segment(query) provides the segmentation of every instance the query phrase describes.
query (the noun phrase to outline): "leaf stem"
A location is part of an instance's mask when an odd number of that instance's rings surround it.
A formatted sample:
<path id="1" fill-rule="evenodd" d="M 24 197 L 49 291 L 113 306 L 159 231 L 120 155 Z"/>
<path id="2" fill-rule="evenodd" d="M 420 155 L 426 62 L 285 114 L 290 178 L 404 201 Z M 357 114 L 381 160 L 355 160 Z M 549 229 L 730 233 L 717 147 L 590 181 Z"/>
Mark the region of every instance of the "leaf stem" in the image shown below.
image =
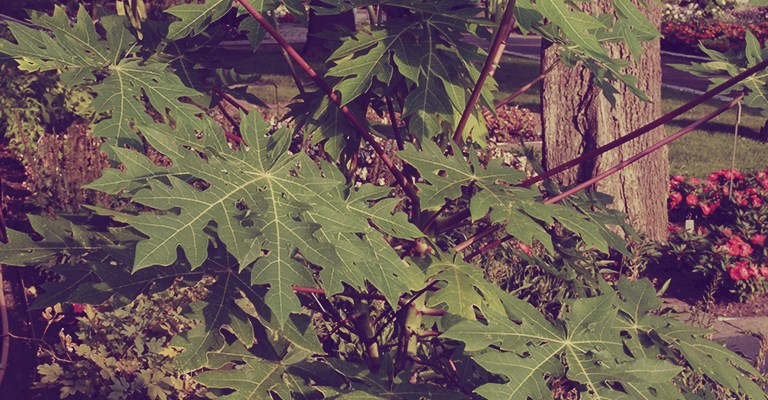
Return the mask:
<path id="1" fill-rule="evenodd" d="M 555 204 L 572 195 L 616 173 L 629 165 L 654 152 L 669 143 L 687 134 L 726 111 L 738 105 L 745 95 L 744 91 L 728 103 L 684 128 L 647 148 L 635 155 L 619 163 L 602 173 L 580 184 L 573 187 L 558 195 L 544 201 L 545 204 Z M 484 252 L 494 248 L 507 241 L 513 238 L 510 235 L 502 239 L 495 241 L 468 255 L 465 259 L 467 261 Z"/>
<path id="2" fill-rule="evenodd" d="M 768 59 L 761 62 L 724 82 L 691 101 L 664 115 L 652 122 L 618 139 L 585 153 L 574 159 L 551 169 L 540 175 L 528 179 L 522 182 L 520 186 L 527 187 L 549 178 L 581 163 L 585 161 L 596 157 L 619 146 L 645 134 L 671 121 L 682 114 L 713 98 L 720 93 L 748 77 L 768 67 Z"/>
<path id="3" fill-rule="evenodd" d="M 488 53 L 488 55 L 469 99 L 466 105 L 461 118 L 457 126 L 453 136 L 453 141 L 457 144 L 461 142 L 462 136 L 470 116 L 474 110 L 481 93 L 486 80 L 494 68 L 494 61 L 501 46 L 507 39 L 514 25 L 514 0 L 510 0 L 504 13 L 498 29 Z"/>
<path id="4" fill-rule="evenodd" d="M 235 107 L 239 110 L 246 114 L 248 114 L 248 110 L 231 97 L 231 96 L 219 88 L 214 86 L 213 91 L 223 99 Z"/>
<path id="5" fill-rule="evenodd" d="M 660 141 L 659 141 L 631 157 L 619 163 L 602 173 L 592 178 L 573 187 L 558 195 L 548 199 L 543 203 L 548 204 L 554 204 L 612 175 L 648 155 L 652 153 L 669 143 L 689 133 L 705 123 L 739 104 L 746 93 L 742 92 L 732 100 L 718 109 L 710 113 L 684 128 Z"/>
<path id="6" fill-rule="evenodd" d="M 509 96 L 505 98 L 496 104 L 495 107 L 497 110 L 502 107 L 508 104 L 517 97 L 530 89 L 535 85 L 545 78 L 559 63 L 560 59 L 558 58 L 543 72 L 531 81 L 520 88 Z"/>
<path id="7" fill-rule="evenodd" d="M 492 225 L 487 228 L 477 233 L 463 242 L 453 247 L 453 250 L 457 252 L 462 252 L 467 248 L 480 240 L 485 237 L 497 231 L 502 228 L 502 225 Z"/>
<path id="8" fill-rule="evenodd" d="M 387 300 L 383 295 L 370 293 L 355 293 L 343 292 L 335 295 L 347 297 L 355 299 L 357 298 L 361 299 L 378 300 Z M 292 285 L 291 288 L 294 293 L 320 295 L 328 297 L 324 289 L 317 288 L 303 287 L 299 286 Z"/>
<path id="9" fill-rule="evenodd" d="M 398 149 L 400 151 L 404 150 L 404 143 L 398 126 L 399 122 L 396 118 L 395 112 L 391 98 L 389 96 L 385 96 L 385 100 L 390 118 L 391 123 L 394 137 L 397 143 Z"/>
<path id="10" fill-rule="evenodd" d="M 375 151 L 377 155 L 393 175 L 398 183 L 412 202 L 414 210 L 420 211 L 419 200 L 416 189 L 397 167 L 384 150 L 364 125 L 351 111 L 346 105 L 342 105 L 340 97 L 336 94 L 326 81 L 321 78 L 304 59 L 254 7 L 250 4 L 248 0 L 237 0 L 247 11 L 273 38 L 286 52 L 290 57 L 318 86 L 326 95 L 339 109 L 344 116 L 355 128 L 359 135 L 363 137 Z"/>

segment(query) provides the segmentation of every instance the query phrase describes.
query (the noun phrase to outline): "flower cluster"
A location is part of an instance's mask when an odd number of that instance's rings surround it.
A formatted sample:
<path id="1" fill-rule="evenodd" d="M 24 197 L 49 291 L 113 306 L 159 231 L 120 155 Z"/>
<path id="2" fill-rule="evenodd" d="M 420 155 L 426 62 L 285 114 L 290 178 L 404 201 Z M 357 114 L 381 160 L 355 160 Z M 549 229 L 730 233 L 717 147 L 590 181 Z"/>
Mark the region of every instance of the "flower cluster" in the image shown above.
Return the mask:
<path id="1" fill-rule="evenodd" d="M 661 25 L 661 33 L 664 37 L 662 46 L 668 49 L 686 52 L 696 51 L 700 41 L 708 48 L 724 52 L 730 49 L 738 50 L 745 47 L 745 38 L 747 30 L 751 31 L 761 43 L 768 39 L 768 20 L 746 23 L 739 21 L 733 22 L 715 21 L 707 19 L 700 19 L 680 20 L 685 18 L 677 13 L 675 17 L 663 21 Z"/>
<path id="2" fill-rule="evenodd" d="M 751 174 L 743 174 L 737 170 L 724 169 L 710 174 L 707 179 L 687 178 L 683 176 L 674 176 L 669 180 L 670 191 L 668 202 L 670 221 L 670 241 L 656 249 L 661 253 L 673 254 L 671 263 L 676 267 L 703 274 L 712 278 L 718 276 L 730 278 L 720 280 L 722 287 L 743 298 L 754 292 L 768 290 L 768 253 L 766 239 L 768 232 L 768 169 Z"/>

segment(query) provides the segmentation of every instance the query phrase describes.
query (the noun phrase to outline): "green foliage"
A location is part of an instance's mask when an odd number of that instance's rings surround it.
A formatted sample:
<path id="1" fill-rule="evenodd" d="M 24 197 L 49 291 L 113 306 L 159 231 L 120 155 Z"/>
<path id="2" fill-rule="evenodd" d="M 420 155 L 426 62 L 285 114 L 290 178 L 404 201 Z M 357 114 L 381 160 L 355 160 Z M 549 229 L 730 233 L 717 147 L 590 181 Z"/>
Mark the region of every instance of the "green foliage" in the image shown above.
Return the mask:
<path id="1" fill-rule="evenodd" d="M 756 65 L 768 57 L 768 50 L 762 48 L 755 35 L 747 30 L 745 38 L 746 47 L 739 51 L 729 50 L 723 53 L 707 48 L 700 44 L 699 48 L 709 57 L 711 61 L 686 65 L 672 65 L 678 69 L 697 76 L 710 78 L 711 87 L 717 86 L 727 80 L 723 75 L 725 74 L 731 77 L 735 76 L 747 69 Z M 743 101 L 745 106 L 761 109 L 763 116 L 768 116 L 768 96 L 765 89 L 766 85 L 766 73 L 757 73 L 732 86 L 724 93 L 729 93 L 741 91 L 747 91 Z"/>
<path id="2" fill-rule="evenodd" d="M 92 95 L 87 91 L 80 89 L 71 89 L 60 82 L 56 73 L 48 72 L 38 72 L 32 73 L 19 71 L 16 67 L 3 63 L 0 67 L 0 90 L 4 94 L 0 100 L 0 142 L 4 142 L 18 148 L 23 148 L 25 143 L 33 145 L 41 136 L 47 133 L 63 132 L 77 117 L 87 115 L 89 106 L 92 101 Z"/>
<path id="3" fill-rule="evenodd" d="M 180 374 L 174 364 L 173 358 L 177 353 L 169 344 L 170 339 L 179 332 L 189 329 L 193 321 L 182 316 L 179 310 L 203 296 L 204 286 L 184 288 L 177 286 L 151 296 L 141 296 L 123 307 L 111 309 L 107 305 L 97 308 L 88 305 L 74 304 L 75 316 L 71 316 L 59 303 L 45 309 L 43 316 L 50 323 L 76 322 L 74 329 L 60 330 L 58 341 L 49 348 L 41 350 L 42 359 L 50 358 L 48 362 L 38 365 L 37 370 L 40 376 L 37 387 L 56 389 L 62 398 L 157 399 L 180 399 L 203 398 L 206 392 L 204 387 L 192 380 L 191 376 Z"/>
<path id="4" fill-rule="evenodd" d="M 14 57 L 25 70 L 60 70 L 65 83 L 94 90 L 94 134 L 108 139 L 105 148 L 116 166 L 88 187 L 120 197 L 127 205 L 118 211 L 91 206 L 96 219 L 31 217 L 39 241 L 11 230 L 9 244 L 0 246 L 0 262 L 12 265 L 49 265 L 63 280 L 48 284 L 40 305 L 55 301 L 99 304 L 107 299 L 124 304 L 167 288 L 175 282 L 184 287 L 205 280 L 207 293 L 180 311 L 190 329 L 174 333 L 169 345 L 180 350 L 173 363 L 180 372 L 197 372 L 195 380 L 223 398 L 461 398 L 474 392 L 485 398 L 543 398 L 551 394 L 555 379 L 571 382 L 584 397 L 679 398 L 681 364 L 736 392 L 764 399 L 753 379 L 758 373 L 737 356 L 700 338 L 706 334 L 657 315 L 658 303 L 650 283 L 619 281 L 616 289 L 597 279 L 583 280 L 591 288 L 561 311 L 547 316 L 483 279 L 483 271 L 445 244 L 460 224 L 502 228 L 514 237 L 561 257 L 578 249 L 626 252 L 626 244 L 605 226 L 622 224 L 623 217 L 606 210 L 603 198 L 583 196 L 564 205 L 544 205 L 540 190 L 517 188 L 524 175 L 494 159 L 481 164 L 475 146 L 444 145 L 477 73 L 478 54 L 458 39 L 462 33 L 474 33 L 473 3 L 457 0 L 447 4 L 418 1 L 388 2 L 405 9 L 407 15 L 372 31 L 346 37 L 329 72 L 344 102 L 362 110 L 391 96 L 404 100 L 401 111 L 409 119 L 406 151 L 391 151 L 421 192 L 406 200 L 393 188 L 347 182 L 361 142 L 336 109 L 313 92 L 301 97 L 307 133 L 315 141 L 328 139 L 327 158 L 289 152 L 293 131 L 269 126 L 257 112 L 241 113 L 237 140 L 229 140 L 206 108 L 219 102 L 218 91 L 247 79 L 249 58 L 228 66 L 227 53 L 211 48 L 223 39 L 228 3 L 213 1 L 173 9 L 180 21 L 142 23 L 142 40 L 123 17 L 104 16 L 98 28 L 82 8 L 73 26 L 59 8 L 53 15 L 33 17 L 47 32 L 10 24 L 16 41 L 0 41 L 0 50 Z M 586 57 L 602 78 L 616 77 L 598 39 L 610 26 L 558 2 L 538 2 L 526 23 L 570 44 L 570 60 Z M 154 396 L 171 389 L 172 382 L 152 372 Z M 61 365 L 44 368 L 46 382 L 59 378 Z M 636 18 L 635 12 L 619 7 L 622 20 Z M 417 55 L 413 43 L 425 45 Z"/>

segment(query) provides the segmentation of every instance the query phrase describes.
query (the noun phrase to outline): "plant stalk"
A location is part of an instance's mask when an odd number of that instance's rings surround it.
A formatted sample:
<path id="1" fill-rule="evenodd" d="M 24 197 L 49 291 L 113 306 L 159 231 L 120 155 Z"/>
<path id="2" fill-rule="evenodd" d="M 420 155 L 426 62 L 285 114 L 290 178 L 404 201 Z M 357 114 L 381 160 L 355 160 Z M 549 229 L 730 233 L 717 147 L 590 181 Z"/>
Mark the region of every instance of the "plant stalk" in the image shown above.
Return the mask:
<path id="1" fill-rule="evenodd" d="M 395 112 L 391 98 L 389 96 L 385 96 L 385 100 L 390 118 L 391 123 L 393 132 L 398 148 L 400 151 L 404 150 L 404 144 L 402 136 L 398 126 L 399 122 L 396 118 Z"/>
<path id="2" fill-rule="evenodd" d="M 558 195 L 544 201 L 545 204 L 555 204 L 572 195 L 614 174 L 629 165 L 648 155 L 669 143 L 685 135 L 698 128 L 698 127 L 739 104 L 745 95 L 743 92 L 728 103 L 675 133 L 649 147 L 637 154 L 617 164 L 608 170 Z M 468 255 L 465 259 L 467 261 L 484 252 L 492 249 L 513 238 L 511 235 L 500 240 L 497 240 Z"/>
<path id="3" fill-rule="evenodd" d="M 508 104 L 517 97 L 522 94 L 531 89 L 535 85 L 544 79 L 559 63 L 560 59 L 556 59 L 554 63 L 543 72 L 531 81 L 520 88 L 512 94 L 499 102 L 494 106 L 497 110 L 502 107 Z"/>
<path id="4" fill-rule="evenodd" d="M 728 88 L 750 76 L 768 67 L 768 59 L 761 62 L 724 82 L 693 100 L 679 107 L 671 112 L 640 128 L 616 140 L 585 153 L 574 159 L 551 169 L 540 175 L 528 179 L 522 182 L 520 186 L 527 187 L 549 178 L 581 163 L 586 160 L 594 158 L 604 153 L 620 146 L 671 121 L 682 114 L 711 99 Z"/>
<path id="5" fill-rule="evenodd" d="M 376 338 L 369 311 L 369 304 L 367 300 L 355 299 L 354 303 L 355 307 L 356 317 L 353 321 L 357 332 L 366 347 L 366 360 L 370 371 L 376 373 L 379 369 L 381 364 L 379 346 Z"/>
<path id="6" fill-rule="evenodd" d="M 239 110 L 246 114 L 248 114 L 248 110 L 243 106 L 240 104 L 228 94 L 219 88 L 215 87 L 214 86 L 213 91 L 223 99 L 235 107 Z"/>
<path id="7" fill-rule="evenodd" d="M 514 24 L 514 0 L 510 0 L 504 13 L 498 29 L 488 53 L 487 57 L 474 88 L 464 110 L 453 136 L 453 141 L 457 144 L 461 142 L 462 136 L 470 116 L 474 110 L 481 93 L 486 80 L 494 69 L 495 60 L 502 45 L 510 34 Z"/>
<path id="8" fill-rule="evenodd" d="M 633 156 L 619 163 L 602 173 L 592 178 L 573 187 L 558 195 L 548 199 L 543 203 L 547 204 L 554 204 L 610 176 L 659 149 L 669 143 L 687 134 L 726 111 L 738 105 L 745 95 L 744 91 L 742 93 L 728 103 L 675 133 L 661 140 Z"/>

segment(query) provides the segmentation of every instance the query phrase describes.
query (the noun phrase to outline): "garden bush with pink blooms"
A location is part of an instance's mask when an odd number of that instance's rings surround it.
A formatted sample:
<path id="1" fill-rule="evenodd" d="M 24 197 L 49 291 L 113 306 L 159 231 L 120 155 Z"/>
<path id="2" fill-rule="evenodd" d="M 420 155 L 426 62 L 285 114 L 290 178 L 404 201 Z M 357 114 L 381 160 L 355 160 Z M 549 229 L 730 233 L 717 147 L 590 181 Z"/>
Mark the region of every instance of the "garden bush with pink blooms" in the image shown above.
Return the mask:
<path id="1" fill-rule="evenodd" d="M 705 180 L 675 176 L 670 179 L 670 193 L 668 201 L 670 221 L 670 237 L 666 243 L 654 244 L 646 248 L 649 271 L 667 270 L 672 279 L 672 286 L 683 284 L 692 291 L 703 286 L 718 294 L 743 300 L 754 294 L 768 290 L 768 239 L 768 169 L 750 174 L 743 174 L 736 170 L 725 169 L 713 173 Z"/>

